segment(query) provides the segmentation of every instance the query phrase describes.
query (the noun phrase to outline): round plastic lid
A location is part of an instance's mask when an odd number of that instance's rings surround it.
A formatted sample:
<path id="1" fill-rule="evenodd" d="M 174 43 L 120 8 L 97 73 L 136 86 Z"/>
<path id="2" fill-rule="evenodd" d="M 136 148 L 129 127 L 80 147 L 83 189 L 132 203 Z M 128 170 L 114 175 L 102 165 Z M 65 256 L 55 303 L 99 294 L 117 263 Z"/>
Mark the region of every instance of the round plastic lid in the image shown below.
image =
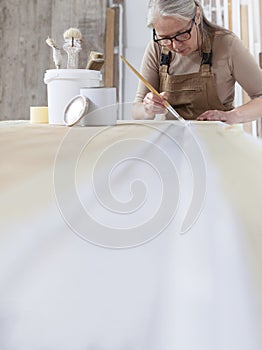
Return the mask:
<path id="1" fill-rule="evenodd" d="M 71 126 L 72 126 L 79 122 L 83 116 L 84 117 L 87 114 L 89 105 L 88 101 L 86 97 L 82 95 L 77 95 L 69 101 L 65 109 L 64 114 L 64 120 L 66 125 Z"/>

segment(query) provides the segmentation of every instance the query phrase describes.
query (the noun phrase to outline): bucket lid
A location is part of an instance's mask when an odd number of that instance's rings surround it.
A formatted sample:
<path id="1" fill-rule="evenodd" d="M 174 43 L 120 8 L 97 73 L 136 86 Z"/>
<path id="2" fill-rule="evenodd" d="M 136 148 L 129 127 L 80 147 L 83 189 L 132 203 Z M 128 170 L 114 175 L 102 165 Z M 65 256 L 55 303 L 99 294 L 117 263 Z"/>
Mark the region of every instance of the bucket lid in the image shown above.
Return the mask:
<path id="1" fill-rule="evenodd" d="M 89 103 L 87 98 L 85 96 L 81 95 L 77 95 L 70 100 L 67 105 L 64 112 L 64 120 L 66 125 L 71 126 L 72 126 L 79 122 L 83 116 L 85 116 L 87 112 L 89 107 Z"/>
<path id="2" fill-rule="evenodd" d="M 97 80 L 101 81 L 102 79 L 102 75 L 100 71 L 85 69 L 50 69 L 48 70 L 47 70 L 44 77 L 44 81 L 46 84 L 50 82 L 55 79 L 56 80 L 67 80 L 65 79 L 72 80 Z"/>

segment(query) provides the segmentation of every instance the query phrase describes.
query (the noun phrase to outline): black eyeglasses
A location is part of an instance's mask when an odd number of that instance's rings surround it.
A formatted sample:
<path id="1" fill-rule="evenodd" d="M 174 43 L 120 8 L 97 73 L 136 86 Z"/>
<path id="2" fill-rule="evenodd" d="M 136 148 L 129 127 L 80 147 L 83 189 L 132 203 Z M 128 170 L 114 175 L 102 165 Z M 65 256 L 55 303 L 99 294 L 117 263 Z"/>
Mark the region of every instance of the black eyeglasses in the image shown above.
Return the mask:
<path id="1" fill-rule="evenodd" d="M 189 40 L 191 37 L 191 33 L 193 26 L 195 23 L 195 15 L 194 17 L 191 22 L 192 22 L 190 28 L 187 30 L 183 32 L 177 34 L 172 37 L 170 37 L 158 38 L 156 32 L 154 28 L 153 30 L 153 40 L 161 46 L 168 46 L 172 45 L 173 40 L 180 42 Z"/>

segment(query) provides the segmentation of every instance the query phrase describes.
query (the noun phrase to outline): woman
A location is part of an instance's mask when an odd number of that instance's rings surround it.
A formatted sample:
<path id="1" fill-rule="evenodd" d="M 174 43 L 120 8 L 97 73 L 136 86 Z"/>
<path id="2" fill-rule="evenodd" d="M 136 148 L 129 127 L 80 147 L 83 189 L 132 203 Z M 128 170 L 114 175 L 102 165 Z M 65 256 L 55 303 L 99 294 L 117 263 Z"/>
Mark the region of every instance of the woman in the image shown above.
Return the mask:
<path id="1" fill-rule="evenodd" d="M 141 69 L 141 73 L 157 90 L 161 91 L 162 99 L 154 95 L 140 81 L 137 91 L 134 110 L 134 119 L 153 119 L 156 114 L 166 113 L 163 103 L 163 99 L 167 99 L 180 115 L 186 119 L 209 120 L 217 120 L 229 123 L 247 122 L 262 116 L 262 71 L 257 65 L 253 57 L 245 47 L 239 38 L 233 33 L 208 21 L 199 2 L 195 0 L 151 0 L 149 3 L 148 26 L 153 28 L 153 39 L 149 44 L 144 55 Z M 251 101 L 236 108 L 233 105 L 236 81 L 250 95 Z M 168 113 L 167 118 L 171 117 Z"/>

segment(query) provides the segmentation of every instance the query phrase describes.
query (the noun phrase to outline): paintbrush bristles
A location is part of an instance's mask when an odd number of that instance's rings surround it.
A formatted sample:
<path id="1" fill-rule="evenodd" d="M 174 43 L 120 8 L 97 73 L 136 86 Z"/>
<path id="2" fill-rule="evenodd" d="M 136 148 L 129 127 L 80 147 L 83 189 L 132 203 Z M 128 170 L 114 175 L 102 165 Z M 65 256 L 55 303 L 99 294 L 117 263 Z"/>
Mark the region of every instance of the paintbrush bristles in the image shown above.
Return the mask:
<path id="1" fill-rule="evenodd" d="M 64 39 L 65 40 L 73 38 L 79 40 L 83 39 L 82 38 L 82 35 L 79 29 L 75 28 L 70 28 L 66 31 L 65 31 L 63 35 Z"/>
<path id="2" fill-rule="evenodd" d="M 49 37 L 46 39 L 46 42 L 50 47 L 58 49 L 56 48 L 58 48 L 54 40 L 55 39 L 53 39 Z"/>

